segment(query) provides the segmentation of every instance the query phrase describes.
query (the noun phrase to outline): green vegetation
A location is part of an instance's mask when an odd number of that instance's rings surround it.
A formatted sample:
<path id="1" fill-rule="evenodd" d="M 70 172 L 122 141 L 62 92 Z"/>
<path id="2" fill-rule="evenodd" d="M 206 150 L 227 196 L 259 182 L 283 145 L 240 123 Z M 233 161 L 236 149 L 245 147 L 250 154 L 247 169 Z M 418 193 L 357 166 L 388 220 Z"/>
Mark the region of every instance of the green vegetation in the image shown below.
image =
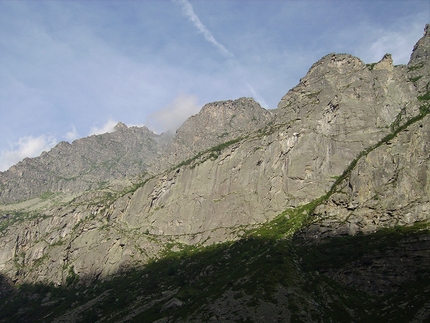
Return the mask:
<path id="1" fill-rule="evenodd" d="M 409 240 L 407 241 L 417 240 L 430 234 L 429 223 L 423 222 L 408 227 L 400 226 L 396 226 L 392 228 L 385 228 L 369 235 L 360 234 L 355 236 L 349 236 L 339 237 L 320 244 L 314 244 L 305 246 L 297 244 L 294 249 L 302 259 L 304 268 L 309 271 L 318 271 L 329 268 L 340 268 L 346 264 L 363 258 L 367 254 L 371 254 L 375 252 L 382 252 L 385 250 L 392 250 L 397 247 L 402 240 Z"/>
<path id="2" fill-rule="evenodd" d="M 422 76 L 418 76 L 414 77 L 410 77 L 409 80 L 414 83 L 418 81 L 418 80 L 422 78 Z"/>
<path id="3" fill-rule="evenodd" d="M 162 259 L 155 260 L 142 269 L 129 271 L 105 281 L 97 281 L 88 286 L 80 284 L 72 266 L 67 267 L 66 287 L 37 284 L 33 285 L 25 284 L 9 291 L 8 301 L 0 305 L 0 320 L 7 318 L 8 322 L 37 321 L 49 322 L 69 310 L 76 309 L 94 299 L 99 299 L 79 314 L 80 322 L 100 320 L 104 322 L 115 322 L 134 311 L 136 315 L 131 318 L 129 322 L 152 322 L 168 315 L 172 321 L 187 318 L 194 313 L 199 313 L 205 322 L 213 315 L 206 306 L 230 293 L 232 299 L 253 309 L 265 302 L 277 304 L 276 294 L 280 286 L 293 289 L 294 293 L 286 294 L 293 321 L 307 321 L 300 315 L 303 310 L 324 322 L 376 321 L 395 322 L 407 321 L 413 316 L 412 305 L 419 309 L 428 299 L 429 274 L 427 261 L 421 263 L 420 282 L 410 282 L 401 286 L 403 293 L 392 293 L 378 296 L 343 285 L 322 274 L 327 270 L 340 268 L 354 261 L 365 265 L 369 254 L 385 255 L 385 250 L 408 250 L 407 241 L 429 238 L 428 225 L 423 223 L 413 227 L 386 229 L 370 235 L 334 238 L 320 245 L 304 245 L 295 239 L 285 239 L 283 235 L 289 228 L 288 224 L 298 225 L 292 214 L 289 218 L 277 219 L 246 235 L 238 241 L 197 248 L 184 246 L 183 250 L 176 252 L 168 251 Z M 174 297 L 184 302 L 184 306 L 165 313 L 160 311 L 163 304 Z M 251 311 L 241 319 L 254 321 Z M 301 209 L 304 214 L 314 207 L 310 204 Z M 391 306 L 380 307 L 382 302 Z M 408 304 L 407 309 L 398 305 Z"/>
<path id="4" fill-rule="evenodd" d="M 257 132 L 257 137 L 261 138 L 261 137 L 269 135 L 273 133 L 278 130 L 281 126 L 282 125 L 275 125 L 273 120 L 272 120 L 264 127 L 259 129 Z"/>
<path id="5" fill-rule="evenodd" d="M 56 194 L 50 191 L 47 191 L 45 192 L 39 196 L 40 199 L 45 200 L 49 199 L 50 198 Z"/>
<path id="6" fill-rule="evenodd" d="M 430 100 L 430 91 L 427 91 L 424 95 L 420 96 L 418 96 L 418 100 L 422 101 L 426 101 Z"/>
<path id="7" fill-rule="evenodd" d="M 306 93 L 306 97 L 311 98 L 309 99 L 317 97 L 322 91 L 322 89 L 320 90 L 319 91 L 307 94 Z"/>
<path id="8" fill-rule="evenodd" d="M 395 130 L 398 129 L 402 120 L 402 118 L 405 114 L 406 116 L 406 109 L 405 107 L 401 109 L 401 110 L 398 114 L 395 119 L 390 126 L 390 128 L 391 132 L 397 131 Z"/>
<path id="9" fill-rule="evenodd" d="M 230 134 L 228 132 L 224 132 L 218 136 L 218 138 L 222 138 L 227 136 Z"/>
<path id="10" fill-rule="evenodd" d="M 6 231 L 8 227 L 16 223 L 22 223 L 22 222 L 34 219 L 44 219 L 48 217 L 44 214 L 40 214 L 36 212 L 11 211 L 9 211 L 2 214 L 0 214 L 0 233 L 2 233 Z"/>
<path id="11" fill-rule="evenodd" d="M 237 143 L 244 139 L 244 137 L 238 137 L 238 138 L 231 140 L 213 147 L 197 154 L 193 157 L 183 161 L 170 169 L 169 171 L 180 168 L 181 167 L 191 165 L 192 168 L 204 162 L 209 159 L 216 159 L 221 153 L 221 151 L 236 143 Z"/>
<path id="12" fill-rule="evenodd" d="M 361 152 L 357 156 L 344 171 L 334 183 L 329 191 L 325 196 L 321 198 L 321 202 L 325 200 L 335 192 L 337 187 L 343 180 L 347 178 L 351 172 L 355 167 L 357 163 L 361 158 L 366 156 L 372 151 L 384 144 L 395 138 L 399 133 L 407 128 L 411 125 L 423 119 L 430 111 L 429 106 L 424 105 L 420 107 L 420 113 L 416 116 L 406 121 L 402 125 L 400 124 L 401 116 L 402 112 L 400 112 L 396 119 L 390 127 L 392 132 L 384 137 L 377 143 L 369 147 L 365 150 Z"/>
<path id="13" fill-rule="evenodd" d="M 373 70 L 373 69 L 377 63 L 369 63 L 371 64 L 366 64 L 366 66 L 367 66 L 369 70 Z"/>
<path id="14" fill-rule="evenodd" d="M 306 308 L 309 314 L 327 321 L 347 321 L 356 320 L 367 321 L 377 319 L 400 322 L 410 317 L 411 313 L 394 305 L 406 303 L 423 306 L 423 298 L 428 296 L 423 286 L 429 286 L 429 276 L 423 276 L 424 285 L 415 284 L 404 286 L 404 293 L 375 296 L 340 284 L 323 275 L 313 274 L 332 268 L 339 268 L 353 261 L 364 259 L 367 254 L 392 248 L 402 238 L 418 237 L 428 233 L 427 223 L 408 228 L 397 228 L 382 230 L 372 235 L 336 238 L 320 245 L 305 246 L 295 240 L 294 233 L 307 223 L 316 207 L 327 199 L 352 170 L 360 158 L 393 137 L 409 125 L 421 119 L 428 113 L 428 108 L 423 105 L 420 115 L 400 125 L 400 120 L 392 128 L 393 132 L 359 155 L 336 181 L 327 194 L 307 204 L 283 212 L 273 220 L 247 232 L 241 240 L 204 247 L 180 245 L 181 252 L 172 252 L 173 244 L 167 245 L 162 259 L 153 261 L 141 270 L 131 270 L 122 275 L 106 281 L 96 282 L 89 287 L 79 285 L 79 278 L 72 266 L 67 267 L 66 288 L 40 285 L 23 285 L 17 290 L 11 292 L 8 302 L 0 306 L 0 320 L 7 317 L 9 322 L 18 322 L 28 319 L 49 321 L 67 310 L 75 308 L 103 295 L 94 305 L 79 315 L 81 322 L 90 322 L 103 317 L 105 322 L 113 322 L 143 305 L 146 299 L 154 301 L 131 319 L 135 322 L 158 320 L 165 315 L 159 310 L 166 300 L 162 298 L 163 292 L 170 291 L 187 305 L 168 313 L 175 320 L 187 317 L 192 313 L 200 312 L 206 321 L 211 317 L 204 317 L 207 304 L 222 297 L 229 290 L 233 292 L 233 298 L 238 301 L 251 297 L 246 305 L 254 308 L 263 302 L 276 302 L 274 294 L 279 286 L 296 289 L 295 294 L 287 298 L 293 321 L 300 321 L 301 308 Z M 386 311 L 377 306 L 381 301 L 392 302 L 393 306 Z M 309 299 L 316 299 L 319 305 L 318 311 L 309 303 Z M 327 295 L 338 300 L 334 302 L 327 300 Z M 421 298 L 411 296 L 418 292 Z M 211 152 L 223 149 L 222 145 Z M 252 316 L 243 318 L 251 320 Z"/>
<path id="15" fill-rule="evenodd" d="M 98 189 L 101 189 L 108 188 L 110 183 L 108 182 L 110 181 L 101 181 L 97 183 L 98 187 Z"/>
<path id="16" fill-rule="evenodd" d="M 411 66 L 408 66 L 408 71 L 412 71 L 420 69 L 424 66 L 424 63 L 419 63 L 419 64 Z"/>
<path id="17" fill-rule="evenodd" d="M 310 203 L 286 210 L 279 215 L 273 220 L 260 226 L 259 228 L 251 230 L 247 233 L 252 237 L 270 239 L 280 239 L 291 238 L 295 232 L 307 223 L 310 215 L 314 212 L 315 208 L 324 201 L 328 197 L 324 196 L 310 202 Z"/>
<path id="18" fill-rule="evenodd" d="M 75 284 L 79 281 L 79 276 L 76 274 L 74 270 L 74 266 L 73 265 L 69 267 L 68 268 L 68 273 L 66 279 L 66 286 L 69 286 Z"/>

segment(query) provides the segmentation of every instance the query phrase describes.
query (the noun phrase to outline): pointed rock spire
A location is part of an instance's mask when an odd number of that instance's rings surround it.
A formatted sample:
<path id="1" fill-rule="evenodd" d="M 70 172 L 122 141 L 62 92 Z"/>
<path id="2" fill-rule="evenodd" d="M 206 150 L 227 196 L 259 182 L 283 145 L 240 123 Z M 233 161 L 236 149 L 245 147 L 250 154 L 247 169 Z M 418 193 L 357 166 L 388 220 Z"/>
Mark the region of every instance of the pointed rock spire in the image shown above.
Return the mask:
<path id="1" fill-rule="evenodd" d="M 128 129 L 127 125 L 123 124 L 125 123 L 119 122 L 118 122 L 114 128 L 115 131 L 121 130 Z"/>
<path id="2" fill-rule="evenodd" d="M 383 69 L 392 71 L 393 69 L 393 60 L 391 54 L 386 53 L 383 57 L 374 67 L 373 69 L 375 70 L 379 70 Z"/>
<path id="3" fill-rule="evenodd" d="M 420 63 L 421 62 L 425 63 L 429 61 L 430 59 L 430 24 L 426 24 L 423 37 L 416 43 L 413 49 L 408 65 L 415 65 Z"/>

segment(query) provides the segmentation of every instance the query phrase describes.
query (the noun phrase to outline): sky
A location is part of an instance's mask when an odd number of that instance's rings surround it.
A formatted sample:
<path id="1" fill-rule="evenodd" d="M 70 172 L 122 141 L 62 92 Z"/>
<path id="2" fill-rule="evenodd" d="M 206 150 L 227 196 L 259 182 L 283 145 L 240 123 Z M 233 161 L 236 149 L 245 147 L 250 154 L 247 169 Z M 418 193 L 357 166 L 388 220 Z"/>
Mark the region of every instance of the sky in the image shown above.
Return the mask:
<path id="1" fill-rule="evenodd" d="M 395 64 L 407 64 L 414 45 L 422 36 L 425 24 L 430 22 L 430 1 L 374 0 L 283 0 L 220 0 L 154 0 L 22 1 L 0 0 L 0 172 L 26 157 L 35 157 L 48 150 L 61 141 L 71 141 L 91 135 L 112 131 L 119 120 L 129 126 L 146 126 L 155 132 L 175 131 L 185 119 L 198 112 L 205 103 L 251 96 L 265 108 L 276 108 L 279 101 L 307 72 L 313 63 L 328 53 L 348 53 L 359 57 L 366 63 L 378 62 L 385 53 L 391 53 Z"/>

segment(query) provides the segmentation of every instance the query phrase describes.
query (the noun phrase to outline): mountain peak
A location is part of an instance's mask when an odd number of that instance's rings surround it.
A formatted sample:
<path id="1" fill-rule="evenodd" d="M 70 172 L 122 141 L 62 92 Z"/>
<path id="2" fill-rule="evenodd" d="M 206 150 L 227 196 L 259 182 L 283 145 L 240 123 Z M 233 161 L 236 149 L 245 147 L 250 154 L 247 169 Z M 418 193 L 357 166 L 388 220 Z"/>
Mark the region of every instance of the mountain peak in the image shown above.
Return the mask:
<path id="1" fill-rule="evenodd" d="M 375 70 L 379 70 L 383 69 L 388 70 L 393 70 L 393 62 L 392 55 L 387 53 L 383 57 L 374 67 Z"/>
<path id="2" fill-rule="evenodd" d="M 415 65 L 422 62 L 428 62 L 430 59 L 430 24 L 426 24 L 424 31 L 423 37 L 416 43 L 413 49 L 408 65 Z"/>
<path id="3" fill-rule="evenodd" d="M 128 129 L 128 126 L 121 122 L 118 122 L 114 128 L 115 131 Z"/>

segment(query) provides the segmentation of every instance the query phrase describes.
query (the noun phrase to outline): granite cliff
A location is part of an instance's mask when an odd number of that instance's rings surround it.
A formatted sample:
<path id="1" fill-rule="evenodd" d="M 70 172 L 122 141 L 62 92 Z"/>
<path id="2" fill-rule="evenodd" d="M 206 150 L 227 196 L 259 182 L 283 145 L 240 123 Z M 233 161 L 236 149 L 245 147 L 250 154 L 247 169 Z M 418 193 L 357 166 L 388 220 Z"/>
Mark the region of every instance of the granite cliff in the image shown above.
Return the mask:
<path id="1" fill-rule="evenodd" d="M 25 320 L 33 311 L 27 301 L 32 298 L 45 309 L 40 320 L 58 322 L 96 321 L 199 322 L 212 320 L 225 322 L 270 320 L 278 322 L 363 321 L 370 320 L 422 322 L 430 318 L 429 285 L 430 236 L 428 230 L 430 202 L 429 165 L 430 119 L 430 28 L 427 24 L 423 36 L 414 47 L 408 64 L 395 66 L 389 53 L 376 63 L 368 64 L 349 54 L 328 54 L 313 65 L 299 83 L 284 96 L 275 110 L 267 111 L 251 98 L 210 103 L 184 123 L 175 134 L 156 135 L 147 129 L 118 124 L 115 132 L 81 139 L 70 144 L 62 143 L 39 157 L 22 161 L 0 175 L 0 271 L 3 277 L 1 294 L 9 300 L 2 310 L 18 320 Z M 82 294 L 68 303 L 68 292 Z M 12 285 L 27 286 L 21 292 Z M 17 303 L 24 311 L 13 310 Z M 383 309 L 374 304 L 384 303 Z"/>

